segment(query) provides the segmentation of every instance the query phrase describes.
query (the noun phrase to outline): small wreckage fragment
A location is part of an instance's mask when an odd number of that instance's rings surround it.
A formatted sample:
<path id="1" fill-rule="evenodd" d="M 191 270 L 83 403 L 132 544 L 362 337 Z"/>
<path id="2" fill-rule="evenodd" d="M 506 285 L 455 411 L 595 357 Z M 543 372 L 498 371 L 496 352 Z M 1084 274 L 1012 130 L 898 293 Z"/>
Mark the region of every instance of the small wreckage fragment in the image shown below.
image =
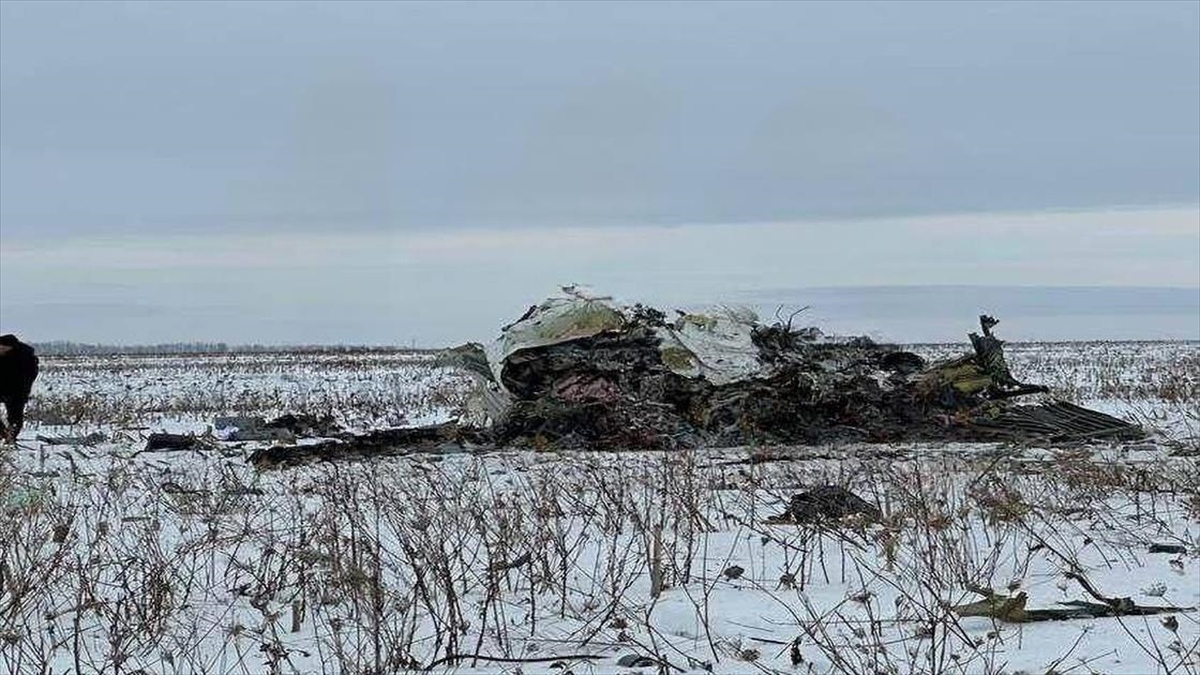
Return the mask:
<path id="1" fill-rule="evenodd" d="M 248 458 L 249 462 L 262 468 L 277 468 L 315 462 L 358 459 L 409 454 L 416 452 L 436 453 L 443 452 L 460 452 L 468 447 L 474 435 L 453 422 L 439 425 L 420 427 L 384 429 L 298 446 L 279 445 L 255 450 Z"/>
<path id="2" fill-rule="evenodd" d="M 782 524 L 786 523 L 805 524 L 817 523 L 828 520 L 838 520 L 852 516 L 858 517 L 868 521 L 878 521 L 883 517 L 879 508 L 843 487 L 832 485 L 822 485 L 805 492 L 793 495 L 784 514 L 767 519 L 770 524 Z"/>
<path id="3" fill-rule="evenodd" d="M 982 596 L 983 600 L 950 607 L 957 615 L 964 617 L 984 617 L 1008 623 L 1021 623 L 1130 616 L 1144 616 L 1160 614 L 1171 614 L 1196 611 L 1196 607 L 1138 605 L 1129 597 L 1114 598 L 1101 595 L 1084 576 L 1070 571 L 1067 576 L 1079 582 L 1086 592 L 1097 600 L 1096 602 L 1077 600 L 1059 602 L 1060 608 L 1031 609 L 1026 607 L 1028 596 L 1024 591 L 1012 596 L 997 593 L 990 588 L 971 585 L 968 590 Z"/>
<path id="4" fill-rule="evenodd" d="M 1008 369 L 1001 342 L 991 331 L 999 321 L 989 316 L 980 317 L 982 334 L 970 334 L 973 352 L 943 363 L 928 364 L 917 354 L 863 337 L 826 337 L 815 327 L 792 327 L 794 317 L 765 326 L 749 310 L 725 308 L 706 313 L 676 312 L 674 318 L 651 306 L 625 305 L 567 286 L 563 294 L 531 307 L 489 346 L 471 343 L 442 352 L 437 365 L 462 368 L 477 382 L 460 422 L 431 428 L 432 439 L 413 428 L 393 440 L 423 446 L 465 442 L 501 447 L 607 450 L 724 447 L 771 444 L 816 444 L 843 441 L 966 441 L 1071 442 L 1099 438 L 1141 438 L 1142 430 L 1121 420 L 1061 402 L 1022 406 L 1011 403 L 1017 397 L 1048 392 L 1045 387 L 1020 383 Z M 367 434 L 311 446 L 279 447 L 255 453 L 251 460 L 273 464 L 389 452 L 386 439 Z"/>
<path id="5" fill-rule="evenodd" d="M 167 433 L 152 433 L 148 436 L 146 445 L 142 452 L 167 451 L 183 451 L 204 446 L 204 441 L 195 435 Z"/>
<path id="6" fill-rule="evenodd" d="M 83 436 L 53 436 L 37 435 L 36 440 L 48 446 L 78 446 L 91 447 L 107 441 L 107 436 L 100 432 L 93 432 Z"/>
<path id="7" fill-rule="evenodd" d="M 269 441 L 294 442 L 297 438 L 308 437 L 334 437 L 344 432 L 342 428 L 331 416 L 319 417 L 309 415 L 288 413 L 268 421 L 256 416 L 240 416 L 218 417 L 214 419 L 214 427 L 223 440 L 236 442 L 243 441 Z"/>

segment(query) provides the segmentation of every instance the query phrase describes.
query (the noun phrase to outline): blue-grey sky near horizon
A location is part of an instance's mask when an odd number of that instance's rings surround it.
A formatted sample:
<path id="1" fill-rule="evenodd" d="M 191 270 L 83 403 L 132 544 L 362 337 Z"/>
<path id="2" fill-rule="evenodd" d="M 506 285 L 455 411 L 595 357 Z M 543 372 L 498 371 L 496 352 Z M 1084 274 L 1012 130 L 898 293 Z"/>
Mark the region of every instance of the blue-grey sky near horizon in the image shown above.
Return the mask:
<path id="1" fill-rule="evenodd" d="M 954 286 L 983 304 L 1014 309 L 1072 297 L 1046 287 L 1137 288 L 1080 302 L 1137 310 L 1074 323 L 1034 310 L 1025 337 L 1200 337 L 1200 3 L 387 3 L 307 2 L 37 3 L 0 1 L 0 327 L 45 339 L 139 342 L 197 338 L 241 342 L 439 342 L 480 337 L 559 283 L 582 282 L 629 297 L 674 302 L 764 300 L 823 298 L 836 326 L 914 339 L 951 339 L 962 331 L 893 323 L 876 305 L 795 290 L 815 287 Z M 947 304 L 940 292 L 915 289 L 900 305 Z M 978 286 L 1008 287 L 1007 296 L 988 296 Z"/>

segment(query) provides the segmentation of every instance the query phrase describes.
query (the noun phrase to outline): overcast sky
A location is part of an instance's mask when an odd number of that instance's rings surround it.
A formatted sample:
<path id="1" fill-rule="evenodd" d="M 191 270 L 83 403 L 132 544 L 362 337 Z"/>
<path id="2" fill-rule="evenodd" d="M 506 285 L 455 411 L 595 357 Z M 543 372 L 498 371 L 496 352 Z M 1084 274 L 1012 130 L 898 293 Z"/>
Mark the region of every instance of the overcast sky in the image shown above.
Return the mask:
<path id="1" fill-rule="evenodd" d="M 284 304 L 283 317 L 263 329 L 262 340 L 301 340 L 355 294 L 356 325 L 369 326 L 387 281 L 431 279 L 472 291 L 429 294 L 429 322 L 446 322 L 448 310 L 496 313 L 518 294 L 568 281 L 613 282 L 654 295 L 682 252 L 714 283 L 678 287 L 744 290 L 792 285 L 988 284 L 1200 287 L 1200 3 L 666 3 L 454 4 L 311 2 L 30 3 L 0 2 L 0 319 L 38 333 L 93 329 L 90 339 L 139 340 L 93 323 L 62 325 L 44 307 L 80 307 L 112 318 L 145 306 L 176 308 L 146 324 L 182 337 L 226 338 L 229 326 L 186 322 L 188 297 L 227 298 L 236 280 L 246 296 Z M 799 272 L 757 262 L 781 243 L 809 248 L 823 264 Z M 1068 214 L 1075 232 L 1031 231 L 1022 245 L 1007 232 L 1048 214 Z M 607 250 L 624 241 L 626 254 L 568 255 L 574 267 L 548 263 L 546 249 L 584 245 Z M 956 252 L 975 250 L 964 263 L 935 250 L 942 233 L 951 233 Z M 320 293 L 301 294 L 296 279 L 323 279 Z M 147 256 L 158 258 L 157 285 L 147 284 Z M 440 256 L 421 247 L 431 241 L 460 249 Z M 1108 237 L 1096 258 L 1079 241 Z M 76 266 L 53 276 L 54 262 L 74 257 Z M 524 280 L 497 285 L 496 269 Z M 229 316 L 253 314 L 251 306 L 228 306 Z M 261 270 L 293 268 L 287 279 Z M 381 271 L 367 280 L 357 264 Z M 164 261 L 190 259 L 183 271 Z M 222 278 L 192 272 L 225 269 Z M 487 261 L 463 268 L 461 257 Z"/>

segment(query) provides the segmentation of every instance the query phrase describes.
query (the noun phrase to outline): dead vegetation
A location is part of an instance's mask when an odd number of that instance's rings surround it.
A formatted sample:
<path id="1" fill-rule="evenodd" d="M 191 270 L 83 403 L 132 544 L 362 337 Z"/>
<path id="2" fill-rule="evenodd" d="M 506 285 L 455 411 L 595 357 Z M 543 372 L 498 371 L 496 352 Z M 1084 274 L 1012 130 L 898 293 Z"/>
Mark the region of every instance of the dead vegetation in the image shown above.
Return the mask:
<path id="1" fill-rule="evenodd" d="M 486 450 L 464 453 L 419 452 L 382 461 L 321 462 L 286 471 L 257 472 L 245 460 L 258 446 L 233 442 L 198 451 L 136 453 L 163 418 L 149 405 L 130 415 L 125 430 L 84 420 L 73 426 L 35 429 L 61 441 L 104 431 L 98 444 L 40 444 L 8 451 L 0 468 L 0 671 L 40 673 L 378 673 L 420 669 L 549 672 L 640 668 L 674 672 L 901 673 L 1129 672 L 1200 673 L 1200 621 L 1196 566 L 1200 553 L 1200 474 L 1195 461 L 1109 440 L 1049 450 L 1005 445 L 964 446 L 932 444 L 777 446 L 642 453 Z M 1064 610 L 1077 613 L 1068 621 L 1009 622 L 1012 612 L 966 617 L 954 609 L 979 600 L 988 588 L 1001 605 L 1025 595 L 1023 611 Z M 283 399 L 321 403 L 300 411 L 320 416 L 327 401 L 348 400 L 336 371 L 290 385 Z M 266 408 L 223 409 L 206 399 L 191 432 L 200 436 L 213 415 L 278 416 L 273 397 Z M 1084 585 L 1103 598 L 1180 610 L 1154 616 L 1059 604 L 1072 601 L 1112 607 Z M 430 392 L 453 380 L 425 357 L 416 377 L 398 377 Z M 818 487 L 836 488 L 854 513 L 825 509 Z M 1017 349 L 1011 370 L 1026 373 L 1029 353 Z M 68 390 L 55 388 L 42 401 L 53 406 Z M 69 375 L 49 375 L 57 388 Z"/>
<path id="2" fill-rule="evenodd" d="M 159 475 L 116 461 L 104 475 L 64 472 L 52 482 L 5 469 L 4 488 L 0 664 L 14 672 L 40 672 L 65 660 L 80 672 L 136 672 L 227 672 L 232 663 L 253 672 L 376 672 L 511 662 L 591 661 L 612 664 L 632 653 L 672 670 L 705 669 L 739 673 L 747 662 L 769 671 L 895 673 L 1004 672 L 1019 635 L 1006 624 L 1039 616 L 1026 597 L 1047 601 L 1046 584 L 1055 580 L 1071 595 L 1153 585 L 1178 561 L 1181 575 L 1194 575 L 1200 530 L 1185 509 L 1200 482 L 1195 466 L 1164 462 L 1134 470 L 1086 466 L 1074 455 L 1032 461 L 1013 451 L 987 457 L 956 453 L 875 459 L 864 445 L 854 461 L 794 460 L 746 464 L 719 462 L 703 451 L 615 456 L 490 453 L 444 458 L 417 454 L 395 463 L 320 464 L 297 474 L 255 474 L 236 462 Z M 1179 627 L 1172 632 L 1124 602 L 1063 605 L 1073 623 L 1113 622 L 1132 631 L 1127 645 L 1148 651 L 1165 672 L 1196 673 L 1200 623 L 1188 607 L 1199 590 L 1184 583 L 1188 594 L 1166 603 Z M 983 613 L 963 610 L 979 589 L 997 588 Z M 1153 543 L 1180 545 L 1187 553 L 1147 553 Z M 741 630 L 737 623 L 768 616 L 761 630 Z M 1058 474 L 1071 463 L 1079 464 L 1068 482 Z M 829 485 L 805 496 L 803 486 Z M 1054 656 L 1071 657 L 1066 644 Z"/>
<path id="3" fill-rule="evenodd" d="M 213 417 L 248 415 L 274 417 L 288 413 L 333 418 L 346 429 L 405 425 L 462 403 L 465 393 L 465 378 L 433 365 L 432 354 L 393 350 L 350 355 L 337 352 L 247 354 L 172 355 L 49 356 L 42 359 L 42 373 L 27 412 L 30 423 L 90 431 L 113 426 L 140 429 L 176 420 L 213 422 Z"/>

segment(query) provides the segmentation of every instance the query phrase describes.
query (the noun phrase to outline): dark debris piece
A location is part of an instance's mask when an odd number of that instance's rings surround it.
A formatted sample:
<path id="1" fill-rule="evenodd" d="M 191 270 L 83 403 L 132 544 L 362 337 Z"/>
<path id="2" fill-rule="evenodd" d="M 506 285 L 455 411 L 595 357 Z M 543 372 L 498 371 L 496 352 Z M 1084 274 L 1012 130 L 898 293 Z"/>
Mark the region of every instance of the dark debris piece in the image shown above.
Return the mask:
<path id="1" fill-rule="evenodd" d="M 289 431 L 297 437 L 329 437 L 338 435 L 344 431 L 332 416 L 328 415 L 320 417 L 308 414 L 299 414 L 287 413 L 267 422 L 264 426 L 269 429 L 281 429 Z"/>
<path id="2" fill-rule="evenodd" d="M 621 657 L 617 660 L 617 665 L 622 667 L 635 668 L 656 667 L 660 665 L 659 661 L 653 658 L 636 654 L 628 654 Z"/>
<path id="3" fill-rule="evenodd" d="M 785 513 L 771 521 L 774 522 L 813 523 L 829 520 L 836 520 L 851 516 L 861 516 L 874 521 L 883 518 L 879 508 L 844 488 L 832 485 L 823 485 L 793 496 Z"/>
<path id="4" fill-rule="evenodd" d="M 1064 401 L 1053 401 L 1038 405 L 1012 406 L 992 416 L 983 415 L 971 421 L 982 430 L 1001 436 L 1028 438 L 1040 438 L 1053 441 L 1082 441 L 1098 439 L 1139 440 L 1145 437 L 1145 431 L 1140 427 L 1106 414 L 1084 408 Z"/>
<path id="5" fill-rule="evenodd" d="M 190 450 L 203 444 L 198 438 L 192 435 L 186 435 L 166 433 L 153 433 L 149 435 L 144 451 L 173 451 Z"/>
<path id="6" fill-rule="evenodd" d="M 1163 543 L 1151 543 L 1148 550 L 1151 553 L 1181 554 L 1186 553 L 1186 547 L 1182 545 Z"/>
<path id="7" fill-rule="evenodd" d="M 453 423 L 425 427 L 384 429 L 338 439 L 303 445 L 279 445 L 255 450 L 247 460 L 260 468 L 276 468 L 314 462 L 413 454 L 421 452 L 430 453 L 463 451 L 480 440 L 477 434 Z"/>

